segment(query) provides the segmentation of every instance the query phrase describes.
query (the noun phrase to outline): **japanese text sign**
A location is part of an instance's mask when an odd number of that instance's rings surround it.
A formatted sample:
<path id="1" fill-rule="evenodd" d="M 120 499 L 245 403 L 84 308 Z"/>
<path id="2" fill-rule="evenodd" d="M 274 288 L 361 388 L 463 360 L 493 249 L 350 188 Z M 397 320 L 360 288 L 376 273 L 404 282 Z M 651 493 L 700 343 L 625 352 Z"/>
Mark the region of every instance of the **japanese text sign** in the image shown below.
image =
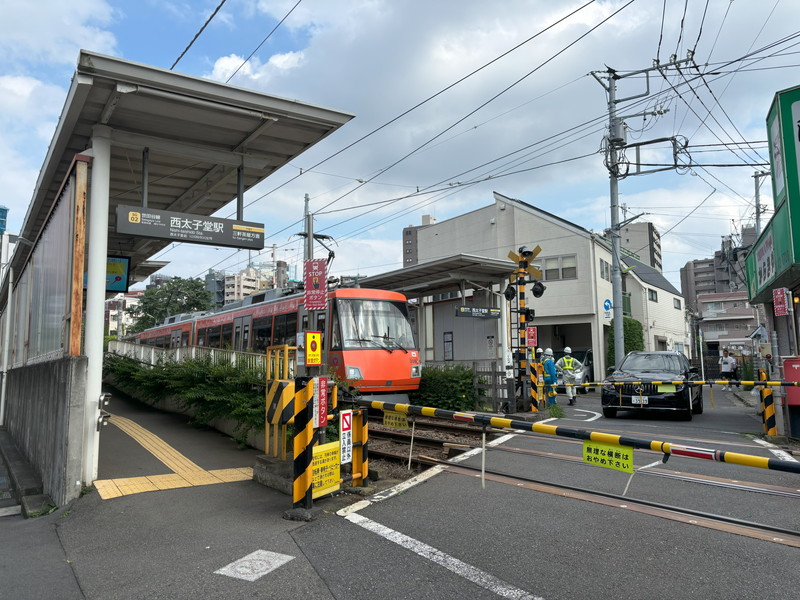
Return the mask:
<path id="1" fill-rule="evenodd" d="M 304 306 L 306 310 L 323 310 L 327 308 L 327 282 L 326 261 L 323 259 L 304 260 Z"/>
<path id="2" fill-rule="evenodd" d="M 340 449 L 341 463 L 344 464 L 352 462 L 352 444 L 353 440 L 352 435 L 352 426 L 353 410 L 344 410 L 340 412 Z"/>
<path id="3" fill-rule="evenodd" d="M 306 356 L 305 361 L 305 366 L 320 366 L 322 363 L 321 332 L 313 331 L 305 331 L 305 352 Z"/>
<path id="4" fill-rule="evenodd" d="M 629 473 L 633 473 L 633 448 L 628 446 L 619 446 L 586 440 L 583 445 L 583 454 L 585 463 L 621 471 Z"/>
<path id="5" fill-rule="evenodd" d="M 773 291 L 774 316 L 786 316 L 789 314 L 788 309 L 788 288 L 775 288 Z"/>

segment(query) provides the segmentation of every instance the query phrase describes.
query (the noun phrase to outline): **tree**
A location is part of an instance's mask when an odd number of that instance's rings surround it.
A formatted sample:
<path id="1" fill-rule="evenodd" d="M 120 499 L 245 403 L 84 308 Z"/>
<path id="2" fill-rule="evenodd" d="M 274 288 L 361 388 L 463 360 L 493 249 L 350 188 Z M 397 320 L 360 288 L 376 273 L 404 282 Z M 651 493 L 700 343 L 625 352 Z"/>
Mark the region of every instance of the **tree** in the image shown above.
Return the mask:
<path id="1" fill-rule="evenodd" d="M 204 283 L 201 279 L 175 277 L 158 287 L 147 289 L 140 297 L 138 305 L 128 309 L 129 314 L 137 321 L 128 329 L 128 333 L 136 333 L 162 323 L 167 316 L 198 311 L 208 310 L 211 305 L 211 293 L 204 288 Z"/>
<path id="2" fill-rule="evenodd" d="M 642 324 L 638 321 L 629 317 L 623 317 L 624 348 L 626 352 L 644 350 L 644 337 Z M 609 360 L 613 360 L 615 353 L 614 335 L 610 335 L 608 345 L 608 354 Z M 613 332 L 613 318 L 609 329 Z"/>

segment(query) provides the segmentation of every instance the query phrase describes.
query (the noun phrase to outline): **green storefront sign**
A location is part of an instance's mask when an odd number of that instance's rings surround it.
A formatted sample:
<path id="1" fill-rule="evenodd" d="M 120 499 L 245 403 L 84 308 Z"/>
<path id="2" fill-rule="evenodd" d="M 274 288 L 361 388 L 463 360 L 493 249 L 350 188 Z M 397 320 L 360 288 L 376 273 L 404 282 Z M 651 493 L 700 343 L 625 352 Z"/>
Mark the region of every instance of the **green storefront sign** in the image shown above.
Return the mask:
<path id="1" fill-rule="evenodd" d="M 766 303 L 772 301 L 772 289 L 781 287 L 794 288 L 800 278 L 800 86 L 777 93 L 767 117 L 767 130 L 770 149 L 771 175 L 775 214 L 756 242 L 754 248 L 747 257 L 746 265 L 749 299 L 751 303 Z"/>

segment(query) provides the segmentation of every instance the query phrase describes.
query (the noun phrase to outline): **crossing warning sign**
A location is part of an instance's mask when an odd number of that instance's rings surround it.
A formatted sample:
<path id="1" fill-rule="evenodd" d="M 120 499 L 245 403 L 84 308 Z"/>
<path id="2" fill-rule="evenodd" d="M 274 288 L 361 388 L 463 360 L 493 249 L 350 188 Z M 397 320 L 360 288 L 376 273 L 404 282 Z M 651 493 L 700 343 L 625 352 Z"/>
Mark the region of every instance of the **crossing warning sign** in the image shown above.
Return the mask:
<path id="1" fill-rule="evenodd" d="M 305 340 L 306 366 L 320 366 L 322 363 L 321 332 L 315 331 L 305 331 Z"/>
<path id="2" fill-rule="evenodd" d="M 340 448 L 341 464 L 352 463 L 352 410 L 345 410 L 340 412 Z"/>

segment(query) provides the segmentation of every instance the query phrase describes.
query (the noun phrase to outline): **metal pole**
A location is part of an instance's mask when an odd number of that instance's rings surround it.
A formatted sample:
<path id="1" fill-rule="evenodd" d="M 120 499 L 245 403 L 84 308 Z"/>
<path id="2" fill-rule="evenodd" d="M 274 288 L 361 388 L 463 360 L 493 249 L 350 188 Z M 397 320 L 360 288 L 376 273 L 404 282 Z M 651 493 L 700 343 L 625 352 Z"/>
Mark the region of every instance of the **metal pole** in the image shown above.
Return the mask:
<path id="1" fill-rule="evenodd" d="M 97 478 L 99 441 L 97 421 L 100 415 L 99 400 L 102 388 L 104 315 L 107 245 L 108 237 L 109 200 L 111 145 L 111 130 L 107 126 L 97 125 L 92 130 L 92 153 L 93 157 L 88 218 L 89 240 L 87 258 L 87 278 L 85 332 L 84 348 L 88 359 L 84 419 L 84 443 L 82 460 L 83 483 L 90 484 Z"/>
<path id="2" fill-rule="evenodd" d="M 142 154 L 142 208 L 148 208 L 149 181 L 149 148 L 145 147 Z"/>
<path id="3" fill-rule="evenodd" d="M 10 332 L 12 325 L 11 319 L 12 303 L 13 277 L 13 269 L 9 264 L 8 271 L 8 298 L 5 313 L 5 325 L 3 345 L 3 376 L 2 387 L 0 391 L 0 427 L 4 426 L 5 422 L 5 413 L 7 386 L 8 370 L 8 352 L 10 341 Z"/>

